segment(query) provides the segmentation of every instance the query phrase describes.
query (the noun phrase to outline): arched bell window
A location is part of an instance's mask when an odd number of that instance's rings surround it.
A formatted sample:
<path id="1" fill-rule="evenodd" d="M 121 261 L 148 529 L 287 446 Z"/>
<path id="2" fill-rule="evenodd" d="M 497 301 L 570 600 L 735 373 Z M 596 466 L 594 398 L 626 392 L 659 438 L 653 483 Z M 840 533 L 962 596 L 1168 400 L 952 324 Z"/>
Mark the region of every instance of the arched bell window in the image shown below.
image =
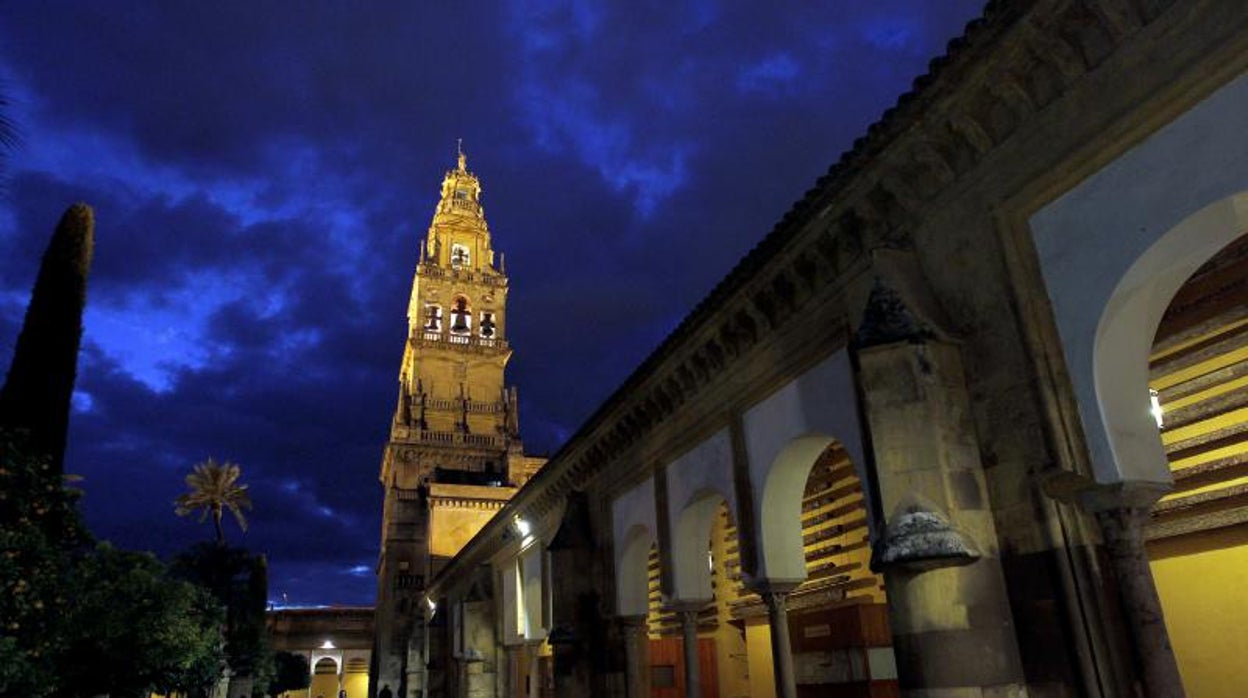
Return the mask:
<path id="1" fill-rule="evenodd" d="M 453 244 L 451 252 L 451 264 L 453 268 L 458 269 L 462 267 L 469 266 L 470 262 L 470 254 L 468 249 L 465 245 L 459 244 Z"/>
<path id="2" fill-rule="evenodd" d="M 431 332 L 441 332 L 442 312 L 440 306 L 433 304 L 427 304 L 425 307 L 425 324 L 424 329 Z"/>
<path id="3" fill-rule="evenodd" d="M 471 312 L 467 298 L 463 296 L 456 296 L 453 307 L 451 311 L 452 317 L 452 324 L 450 329 L 452 333 L 461 334 L 468 334 L 471 330 Z"/>
<path id="4" fill-rule="evenodd" d="M 480 333 L 483 338 L 494 338 L 496 331 L 496 324 L 494 318 L 494 312 L 486 311 L 481 313 L 480 328 Z"/>

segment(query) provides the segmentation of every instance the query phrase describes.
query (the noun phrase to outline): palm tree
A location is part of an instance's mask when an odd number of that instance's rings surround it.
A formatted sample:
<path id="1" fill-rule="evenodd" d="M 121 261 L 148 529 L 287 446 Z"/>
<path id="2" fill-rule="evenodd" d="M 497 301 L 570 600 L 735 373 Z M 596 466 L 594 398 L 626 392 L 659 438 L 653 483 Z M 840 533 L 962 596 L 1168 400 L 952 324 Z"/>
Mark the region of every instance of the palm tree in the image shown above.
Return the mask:
<path id="1" fill-rule="evenodd" d="M 175 502 L 177 516 L 186 516 L 198 510 L 200 523 L 211 513 L 215 525 L 217 545 L 225 546 L 225 539 L 222 521 L 224 512 L 227 508 L 233 515 L 242 530 L 246 532 L 247 524 L 243 509 L 252 509 L 246 485 L 237 484 L 241 471 L 240 466 L 229 461 L 219 464 L 209 457 L 206 461 L 193 465 L 193 472 L 185 477 L 190 491 L 179 496 Z"/>

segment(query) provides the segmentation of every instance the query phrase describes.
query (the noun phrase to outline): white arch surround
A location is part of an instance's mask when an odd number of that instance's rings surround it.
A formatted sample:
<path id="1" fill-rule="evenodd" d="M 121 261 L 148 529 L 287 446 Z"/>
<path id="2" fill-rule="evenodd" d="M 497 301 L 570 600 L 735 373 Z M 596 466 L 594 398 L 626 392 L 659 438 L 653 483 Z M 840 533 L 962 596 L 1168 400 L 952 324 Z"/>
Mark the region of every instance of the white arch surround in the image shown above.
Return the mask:
<path id="1" fill-rule="evenodd" d="M 544 597 L 549 591 L 547 581 L 546 566 L 547 562 L 544 545 L 539 544 L 530 547 L 522 553 L 518 561 L 519 568 L 522 616 L 521 620 L 523 637 L 527 641 L 541 640 L 546 636 L 547 628 Z"/>
<path id="2" fill-rule="evenodd" d="M 634 488 L 616 498 L 612 504 L 615 576 L 616 582 L 616 613 L 622 616 L 643 616 L 648 613 L 649 601 L 649 578 L 648 571 L 650 550 L 655 541 L 655 532 L 657 528 L 653 478 L 648 478 Z"/>
<path id="3" fill-rule="evenodd" d="M 734 491 L 731 437 L 726 427 L 667 465 L 663 475 L 667 480 L 667 507 L 671 530 L 672 601 L 710 600 L 713 595 L 707 558 L 712 527 L 721 502 L 727 505 L 730 517 L 735 521 L 737 515 Z"/>
<path id="4" fill-rule="evenodd" d="M 672 527 L 672 574 L 673 592 L 672 601 L 708 601 L 713 598 L 710 567 L 708 558 L 714 521 L 722 504 L 727 501 L 717 490 L 700 490 L 680 512 Z"/>
<path id="5" fill-rule="evenodd" d="M 340 675 L 344 673 L 342 652 L 337 650 L 329 651 L 314 651 L 311 654 L 311 659 L 310 663 L 311 673 L 315 675 L 317 666 L 321 660 L 327 659 L 333 662 L 335 669 L 335 674 Z"/>
<path id="6" fill-rule="evenodd" d="M 799 581 L 807 578 L 800 522 L 802 496 L 810 470 L 823 450 L 835 440 L 846 450 L 864 487 L 868 485 L 869 475 L 865 470 L 854 378 L 847 353 L 843 349 L 809 370 L 748 410 L 743 417 L 751 487 L 756 522 L 757 568 L 754 581 Z M 869 523 L 874 527 L 870 497 L 863 493 Z"/>
<path id="7" fill-rule="evenodd" d="M 1101 483 L 1129 481 L 1171 483 L 1171 475 L 1147 400 L 1148 355 L 1161 317 L 1179 287 L 1202 264 L 1248 229 L 1248 136 L 1243 115 L 1248 113 L 1248 77 L 1240 76 L 1031 217 L 1030 224 L 1044 281 L 1049 294 L 1095 477 Z"/>

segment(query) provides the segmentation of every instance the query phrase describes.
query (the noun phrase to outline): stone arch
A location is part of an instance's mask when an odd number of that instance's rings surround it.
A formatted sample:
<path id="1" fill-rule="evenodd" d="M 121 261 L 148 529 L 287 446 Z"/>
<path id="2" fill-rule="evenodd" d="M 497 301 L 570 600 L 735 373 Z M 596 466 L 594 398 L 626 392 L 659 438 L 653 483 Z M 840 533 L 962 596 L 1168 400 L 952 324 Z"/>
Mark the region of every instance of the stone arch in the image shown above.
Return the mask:
<path id="1" fill-rule="evenodd" d="M 717 490 L 708 488 L 695 492 L 673 522 L 671 563 L 672 569 L 672 600 L 683 601 L 701 601 L 713 599 L 711 573 L 708 563 L 708 554 L 713 526 L 721 506 L 727 505 L 728 499 Z"/>
<path id="2" fill-rule="evenodd" d="M 803 495 L 811 470 L 823 452 L 836 441 L 832 437 L 824 435 L 807 435 L 793 439 L 777 455 L 768 472 L 758 516 L 764 563 L 770 579 L 799 581 L 806 578 L 806 569 L 801 520 Z"/>
<path id="3" fill-rule="evenodd" d="M 323 673 L 332 673 L 330 672 L 318 672 L 318 669 L 322 666 L 324 662 L 329 662 L 334 667 L 333 674 L 337 674 L 342 673 L 341 658 L 337 654 L 319 653 L 314 653 L 311 659 L 310 666 L 312 674 Z"/>
<path id="4" fill-rule="evenodd" d="M 517 560 L 519 573 L 522 632 L 525 640 L 539 640 L 544 638 L 549 628 L 548 597 L 549 591 L 549 562 L 544 542 L 539 541 L 519 553 Z"/>
<path id="5" fill-rule="evenodd" d="M 1149 411 L 1146 383 L 1148 349 L 1162 312 L 1186 277 L 1248 227 L 1248 137 L 1242 127 L 1242 114 L 1248 111 L 1248 77 L 1239 77 L 1034 214 L 1029 221 L 1040 269 L 1049 296 L 1093 472 L 1100 483 L 1131 481 L 1169 483 L 1171 479 Z"/>
<path id="6" fill-rule="evenodd" d="M 1100 416 L 1105 425 L 1111 452 L 1116 463 L 1130 466 L 1141 479 L 1169 482 L 1170 471 L 1148 399 L 1149 353 L 1161 319 L 1177 291 L 1198 268 L 1248 230 L 1248 195 L 1246 191 L 1205 207 L 1159 237 L 1128 269 L 1116 286 L 1100 317 L 1093 346 L 1093 373 Z"/>
<path id="7" fill-rule="evenodd" d="M 757 549 L 756 569 L 748 572 L 751 584 L 767 580 L 777 582 L 796 582 L 807 578 L 800 521 L 803 492 L 811 469 L 825 449 L 835 442 L 842 446 L 864 486 L 869 488 L 870 474 L 865 470 L 853 372 L 846 352 L 840 351 L 801 375 L 746 411 L 743 419 L 755 524 L 753 534 Z M 878 535 L 872 513 L 872 497 L 864 496 L 871 537 Z"/>
<path id="8" fill-rule="evenodd" d="M 731 438 L 727 429 L 723 429 L 702 442 L 667 466 L 661 475 L 666 478 L 666 504 L 670 531 L 669 552 L 661 557 L 669 569 L 670 588 L 664 591 L 675 601 L 702 601 L 712 598 L 707 556 L 712 526 L 721 504 L 726 505 L 730 520 L 737 521 L 737 509 L 734 492 Z"/>
<path id="9" fill-rule="evenodd" d="M 653 478 L 648 478 L 632 489 L 616 498 L 612 504 L 612 527 L 614 546 L 613 555 L 616 595 L 616 612 L 622 616 L 645 616 L 648 611 L 649 550 L 656 544 L 657 526 Z"/>
<path id="10" fill-rule="evenodd" d="M 616 569 L 617 614 L 621 616 L 644 616 L 648 614 L 649 600 L 649 577 L 648 573 L 650 553 L 655 541 L 653 532 L 644 525 L 636 524 L 629 530 L 621 544 L 621 552 L 618 557 Z"/>

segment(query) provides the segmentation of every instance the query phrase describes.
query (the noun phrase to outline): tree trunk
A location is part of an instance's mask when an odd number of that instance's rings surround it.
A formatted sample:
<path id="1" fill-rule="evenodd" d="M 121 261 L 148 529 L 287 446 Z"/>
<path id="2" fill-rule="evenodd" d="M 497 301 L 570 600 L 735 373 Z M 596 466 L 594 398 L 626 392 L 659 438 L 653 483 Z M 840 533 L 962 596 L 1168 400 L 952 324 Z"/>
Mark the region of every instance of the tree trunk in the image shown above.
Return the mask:
<path id="1" fill-rule="evenodd" d="M 220 546 L 225 546 L 225 537 L 222 523 L 223 515 L 223 509 L 218 506 L 214 506 L 212 511 L 216 533 L 217 544 Z"/>

